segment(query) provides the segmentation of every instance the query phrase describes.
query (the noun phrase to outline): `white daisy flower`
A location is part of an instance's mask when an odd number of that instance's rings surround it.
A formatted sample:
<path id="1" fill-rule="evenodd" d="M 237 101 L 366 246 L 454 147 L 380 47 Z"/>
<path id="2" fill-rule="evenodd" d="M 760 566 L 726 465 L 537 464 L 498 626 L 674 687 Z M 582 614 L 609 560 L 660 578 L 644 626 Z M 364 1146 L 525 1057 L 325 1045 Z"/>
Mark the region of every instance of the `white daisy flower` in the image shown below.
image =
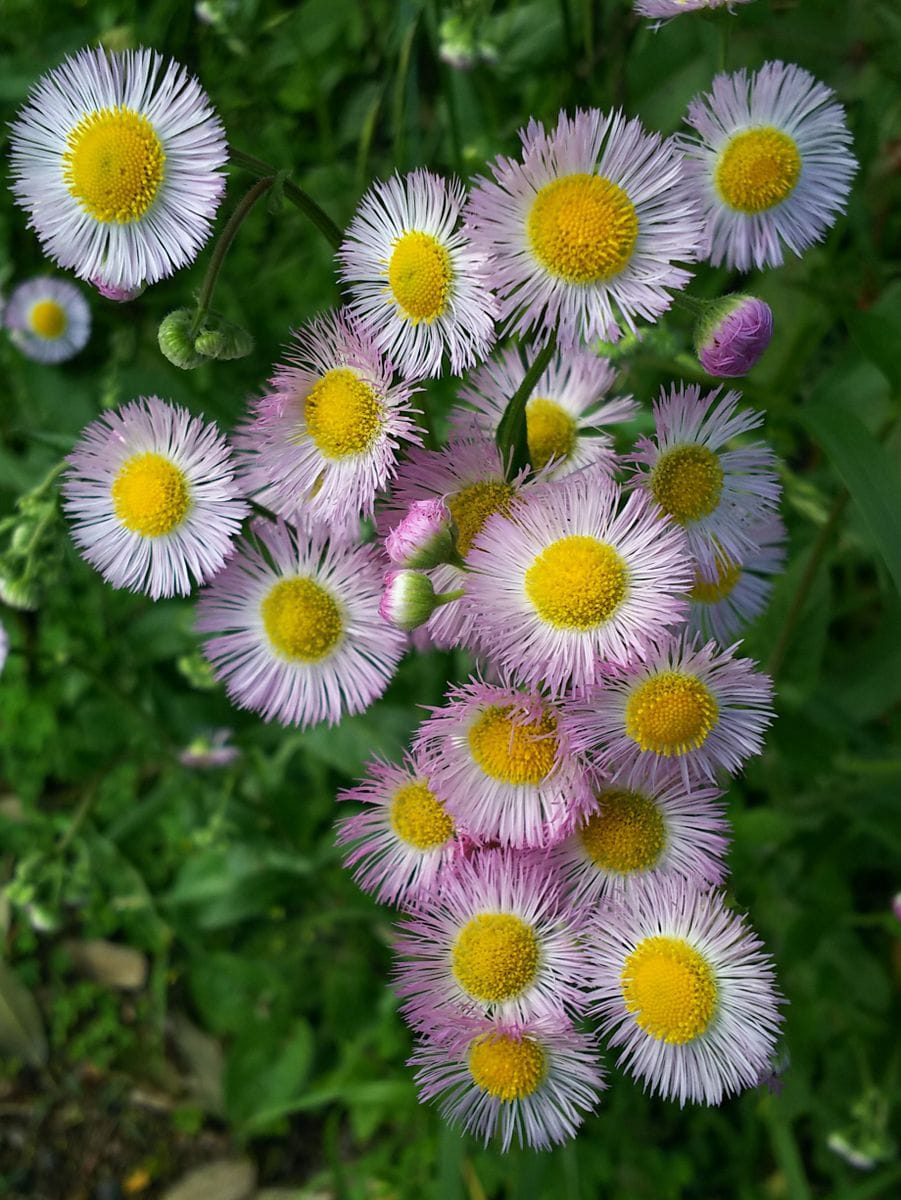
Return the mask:
<path id="1" fill-rule="evenodd" d="M 71 358 L 82 350 L 89 339 L 91 327 L 90 307 L 79 289 L 66 279 L 38 278 L 23 283 L 14 289 L 2 314 L 2 323 L 9 332 L 11 340 L 27 357 L 46 363 L 61 363 Z"/>

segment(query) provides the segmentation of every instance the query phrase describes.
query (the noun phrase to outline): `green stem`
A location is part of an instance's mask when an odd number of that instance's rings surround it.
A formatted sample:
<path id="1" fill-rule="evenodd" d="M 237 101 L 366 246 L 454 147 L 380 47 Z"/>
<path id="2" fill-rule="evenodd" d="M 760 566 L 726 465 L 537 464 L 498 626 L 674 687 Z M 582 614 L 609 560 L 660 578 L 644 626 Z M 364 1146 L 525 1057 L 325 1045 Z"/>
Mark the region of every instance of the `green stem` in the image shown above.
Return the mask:
<path id="1" fill-rule="evenodd" d="M 674 292 L 672 295 L 673 304 L 677 307 L 685 309 L 694 315 L 701 315 L 709 306 L 709 302 L 697 299 L 685 293 Z"/>
<path id="2" fill-rule="evenodd" d="M 239 229 L 257 202 L 274 183 L 274 176 L 268 176 L 255 183 L 243 197 L 231 215 L 217 241 L 207 269 L 199 295 L 191 330 L 192 339 L 199 332 L 210 305 L 221 269 L 229 249 Z"/>
<path id="3" fill-rule="evenodd" d="M 435 596 L 436 607 L 442 606 L 457 600 L 465 595 L 465 589 L 462 588 L 443 593 L 436 593 Z"/>
<path id="4" fill-rule="evenodd" d="M 313 199 L 301 188 L 287 178 L 283 183 L 284 196 L 305 214 L 336 251 L 342 243 L 344 236 L 342 231 Z M 234 165 L 240 167 L 257 176 L 274 176 L 278 173 L 275 168 L 254 156 L 231 146 L 229 148 L 230 159 Z"/>
<path id="5" fill-rule="evenodd" d="M 497 429 L 496 442 L 507 471 L 507 477 L 511 478 L 520 470 L 529 466 L 526 413 L 526 405 L 538 380 L 549 364 L 556 350 L 556 334 L 554 333 L 537 355 L 527 371 L 521 384 L 508 403 Z"/>

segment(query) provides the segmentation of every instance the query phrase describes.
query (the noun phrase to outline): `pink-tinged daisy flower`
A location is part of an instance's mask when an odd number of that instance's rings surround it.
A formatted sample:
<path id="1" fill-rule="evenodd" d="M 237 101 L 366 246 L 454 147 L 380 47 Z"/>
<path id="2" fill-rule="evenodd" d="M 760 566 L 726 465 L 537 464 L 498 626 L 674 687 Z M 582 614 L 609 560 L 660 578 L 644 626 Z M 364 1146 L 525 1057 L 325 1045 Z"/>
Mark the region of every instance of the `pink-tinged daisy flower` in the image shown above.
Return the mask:
<path id="1" fill-rule="evenodd" d="M 576 1134 L 586 1114 L 594 1110 L 606 1085 L 599 1061 L 596 1037 L 577 1031 L 569 1021 L 558 1019 L 533 1019 L 527 1022 L 499 1021 L 484 1017 L 457 1018 L 453 1023 L 439 1019 L 420 1040 L 408 1064 L 416 1068 L 416 1079 L 422 1103 L 438 1098 L 442 1117 L 486 1143 L 496 1135 L 501 1152 L 506 1152 L 514 1141 L 540 1150 L 564 1142 Z"/>
<path id="2" fill-rule="evenodd" d="M 266 393 L 253 402 L 250 420 L 239 430 L 235 440 L 241 452 L 242 475 L 250 491 L 259 495 L 260 502 L 291 520 L 302 510 L 317 522 L 345 524 L 372 511 L 375 494 L 393 478 L 400 441 L 420 441 L 411 416 L 410 401 L 413 390 L 408 384 L 392 385 L 392 371 L 344 309 L 312 320 L 295 334 L 283 365 L 277 366 Z"/>
<path id="3" fill-rule="evenodd" d="M 338 801 L 354 801 L 365 805 L 364 811 L 338 821 L 337 844 L 352 846 L 344 860 L 345 867 L 352 870 L 359 886 L 383 904 L 406 904 L 431 891 L 444 867 L 452 860 L 455 852 L 455 824 L 436 790 L 430 774 L 419 759 L 406 755 L 403 765 L 390 764 L 377 759 L 368 764 L 369 777 L 355 787 L 338 792 Z"/>
<path id="4" fill-rule="evenodd" d="M 712 641 L 702 646 L 681 638 L 658 650 L 648 661 L 623 670 L 618 677 L 611 673 L 600 687 L 570 702 L 563 720 L 576 751 L 593 755 L 599 768 L 621 772 L 638 766 L 652 782 L 670 769 L 672 758 L 677 759 L 685 786 L 700 779 L 713 780 L 718 767 L 734 775 L 749 757 L 761 752 L 764 732 L 772 718 L 772 684 L 769 677 L 755 670 L 753 661 L 733 657 L 734 647 L 722 650 Z"/>
<path id="5" fill-rule="evenodd" d="M 407 638 L 383 622 L 377 611 L 381 592 L 382 563 L 374 548 L 327 540 L 324 531 L 260 522 L 254 524 L 252 539 L 241 542 L 237 554 L 200 596 L 197 629 L 213 636 L 205 643 L 205 653 L 236 707 L 249 708 L 286 725 L 307 726 L 325 720 L 334 725 L 344 715 L 363 711 L 384 692 L 404 651 Z"/>
<path id="6" fill-rule="evenodd" d="M 727 825 L 721 803 L 722 791 L 716 788 L 694 787 L 689 793 L 678 770 L 670 770 L 651 780 L 640 768 L 633 768 L 596 784 L 596 802 L 569 838 L 552 852 L 551 862 L 560 870 L 568 889 L 582 901 L 594 902 L 608 894 L 639 884 L 649 878 L 684 877 L 709 885 L 722 882 L 726 873 L 724 858 L 728 846 Z"/>
<path id="7" fill-rule="evenodd" d="M 520 680 L 534 685 L 543 680 L 554 693 L 596 683 L 605 662 L 627 663 L 647 655 L 652 645 L 685 620 L 691 565 L 683 536 L 642 493 L 633 493 L 620 510 L 621 488 L 590 470 L 547 487 L 517 507 L 511 519 L 489 518 L 468 557 L 471 570 L 465 603 L 488 654 Z"/>
<path id="8" fill-rule="evenodd" d="M 459 226 L 466 191 L 459 180 L 444 180 L 424 169 L 374 184 L 361 203 L 338 252 L 341 280 L 350 292 L 350 306 L 373 341 L 407 377 L 439 376 L 445 352 L 448 356 L 452 374 L 460 374 L 486 356 L 494 343 L 496 306 L 489 279 L 486 255 L 471 246 L 469 237 Z"/>
<path id="9" fill-rule="evenodd" d="M 516 848 L 549 846 L 564 837 L 593 801 L 584 765 L 571 753 L 565 736 L 558 728 L 558 709 L 537 692 L 527 692 L 505 683 L 496 686 L 477 679 L 449 691 L 445 705 L 435 709 L 416 734 L 415 744 L 429 766 L 430 774 L 449 811 L 474 838 Z"/>
<path id="10" fill-rule="evenodd" d="M 191 592 L 192 582 L 204 583 L 217 573 L 233 549 L 232 541 L 248 511 L 236 479 L 229 444 L 215 426 L 151 395 L 105 413 L 87 427 L 70 455 L 63 490 L 65 511 L 73 523 L 72 536 L 84 558 L 115 587 L 147 592 L 153 599 Z"/>
<path id="11" fill-rule="evenodd" d="M 2 313 L 2 324 L 9 331 L 11 340 L 27 357 L 43 363 L 59 363 L 70 359 L 84 348 L 90 336 L 91 316 L 89 305 L 78 288 L 66 279 L 37 278 L 20 285 L 14 289 Z"/>
<path id="12" fill-rule="evenodd" d="M 101 281 L 107 287 L 128 291 L 163 278 L 193 261 L 208 237 L 225 186 L 220 170 L 228 158 L 224 130 L 201 86 L 180 65 L 146 49 L 115 53 L 86 48 L 40 79 L 12 127 L 10 138 L 14 193 L 49 257 L 84 279 Z"/>
<path id="13" fill-rule="evenodd" d="M 664 21 L 685 13 L 728 7 L 731 12 L 736 4 L 742 4 L 751 2 L 751 0 L 634 0 L 634 9 L 637 14 L 644 16 L 659 18 Z"/>
<path id="14" fill-rule="evenodd" d="M 834 99 L 834 92 L 800 67 L 770 61 L 749 77 L 745 70 L 716 76 L 711 91 L 692 100 L 686 120 L 699 137 L 683 139 L 687 172 L 703 208 L 705 223 L 703 254 L 714 264 L 745 271 L 783 264 L 784 247 L 798 255 L 823 238 L 845 206 L 857 164 L 849 148 L 852 141 L 843 109 Z"/>
<path id="15" fill-rule="evenodd" d="M 718 388 L 701 397 L 700 386 L 672 386 L 669 396 L 663 391 L 653 407 L 656 428 L 654 438 L 639 438 L 633 458 L 639 469 L 632 483 L 646 489 L 663 511 L 684 529 L 690 550 L 702 572 L 712 577 L 720 556 L 738 560 L 756 549 L 750 530 L 753 524 L 769 517 L 778 505 L 781 488 L 774 469 L 775 458 L 771 450 L 760 442 L 734 451 L 723 448 L 733 439 L 763 424 L 763 414 L 752 410 L 737 411 L 740 392 L 730 391 L 721 396 Z"/>
<path id="16" fill-rule="evenodd" d="M 435 1009 L 466 1015 L 486 1013 L 503 1020 L 527 1020 L 537 1016 L 579 1014 L 584 1006 L 580 988 L 585 972 L 584 951 L 578 942 L 585 914 L 561 899 L 559 886 L 542 859 L 506 851 L 486 850 L 456 863 L 433 903 L 403 922 L 397 945 L 396 985 L 405 1018 L 418 1029 L 428 1024 Z"/>
<path id="17" fill-rule="evenodd" d="M 725 908 L 720 894 L 705 892 L 686 880 L 666 879 L 631 889 L 606 908 L 593 927 L 591 1007 L 612 1047 L 622 1047 L 618 1063 L 663 1098 L 718 1105 L 724 1097 L 756 1085 L 772 1060 L 781 1019 L 772 963 L 742 917 Z"/>
<path id="18" fill-rule="evenodd" d="M 713 570 L 705 574 L 697 570 L 689 595 L 690 605 L 689 632 L 699 634 L 704 639 L 713 638 L 723 647 L 764 610 L 772 590 L 771 576 L 781 571 L 785 560 L 786 529 L 777 515 L 751 526 L 747 531 L 756 548 L 745 553 L 740 561 L 721 555 L 716 559 Z"/>
<path id="19" fill-rule="evenodd" d="M 556 129 L 550 134 L 534 119 L 520 135 L 523 147 L 522 163 L 500 156 L 491 167 L 493 179 L 478 178 L 466 211 L 474 244 L 492 257 L 492 278 L 499 297 L 501 315 L 510 331 L 546 339 L 554 329 L 562 345 L 618 337 L 620 321 L 634 331 L 638 316 L 653 321 L 672 304 L 668 289 L 683 289 L 691 274 L 673 265 L 674 260 L 691 261 L 696 257 L 701 228 L 697 202 L 686 187 L 681 154 L 670 140 L 645 132 L 639 120 L 593 110 L 578 111 L 573 119 L 561 112 Z"/>
<path id="20" fill-rule="evenodd" d="M 638 407 L 630 395 L 606 399 L 616 375 L 608 361 L 587 350 L 566 353 L 558 352 L 537 382 L 526 407 L 527 434 L 530 464 L 537 469 L 548 468 L 544 478 L 557 479 L 601 462 L 614 463 L 611 438 L 605 427 L 631 419 Z M 459 396 L 472 410 L 459 409 L 454 412 L 454 425 L 463 435 L 475 428 L 482 436 L 493 437 L 508 404 L 522 382 L 534 353 L 513 345 L 472 373 Z"/>

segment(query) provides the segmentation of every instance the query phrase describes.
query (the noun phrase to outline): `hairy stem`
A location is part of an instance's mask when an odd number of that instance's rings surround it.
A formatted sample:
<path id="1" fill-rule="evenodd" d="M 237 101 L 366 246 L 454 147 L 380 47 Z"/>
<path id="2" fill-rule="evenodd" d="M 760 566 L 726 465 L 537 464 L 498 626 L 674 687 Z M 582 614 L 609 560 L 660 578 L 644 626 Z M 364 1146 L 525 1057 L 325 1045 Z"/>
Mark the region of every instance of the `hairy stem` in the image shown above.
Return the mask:
<path id="1" fill-rule="evenodd" d="M 285 197 L 301 210 L 304 214 L 326 239 L 334 249 L 338 249 L 343 241 L 343 232 L 314 200 L 301 188 L 287 178 L 282 185 Z M 275 168 L 254 156 L 231 146 L 229 148 L 230 160 L 236 165 L 258 176 L 274 176 L 278 173 Z"/>
<path id="2" fill-rule="evenodd" d="M 257 202 L 274 183 L 274 176 L 267 176 L 253 185 L 243 197 L 231 215 L 217 241 L 206 272 L 200 292 L 192 326 L 192 335 L 197 334 L 209 309 L 221 269 L 229 249 L 239 229 Z"/>

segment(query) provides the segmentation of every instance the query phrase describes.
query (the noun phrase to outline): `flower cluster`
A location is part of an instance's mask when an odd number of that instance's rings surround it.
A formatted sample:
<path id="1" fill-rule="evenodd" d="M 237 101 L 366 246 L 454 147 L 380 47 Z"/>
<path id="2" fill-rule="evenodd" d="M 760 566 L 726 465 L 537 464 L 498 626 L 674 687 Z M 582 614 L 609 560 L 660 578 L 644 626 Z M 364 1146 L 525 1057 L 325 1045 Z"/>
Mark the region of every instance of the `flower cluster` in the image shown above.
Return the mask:
<path id="1" fill-rule="evenodd" d="M 688 111 L 695 137 L 665 138 L 619 112 L 562 113 L 552 130 L 530 120 L 518 159 L 499 157 L 470 188 L 422 169 L 375 184 L 362 200 L 335 258 L 345 306 L 302 322 L 230 444 L 213 424 L 157 397 L 141 398 L 93 422 L 71 455 L 63 490 L 76 544 L 111 583 L 165 598 L 201 586 L 197 623 L 209 662 L 235 704 L 287 725 L 307 725 L 363 711 L 384 692 L 409 646 L 463 647 L 475 666 L 423 720 L 401 762 L 373 761 L 366 779 L 339 797 L 361 810 L 340 819 L 337 836 L 360 887 L 402 910 L 395 985 L 417 1045 L 412 1059 L 422 1096 L 478 1136 L 544 1147 L 571 1137 L 606 1087 L 599 1042 L 648 1088 L 680 1102 L 716 1103 L 766 1076 L 778 1036 L 780 1002 L 769 957 L 719 890 L 727 879 L 724 782 L 760 751 L 772 711 L 772 685 L 732 640 L 762 609 L 784 552 L 774 454 L 753 437 L 764 415 L 741 407 L 741 394 L 674 383 L 654 401 L 645 434 L 628 446 L 638 401 L 618 392 L 616 373 L 595 344 L 661 319 L 701 258 L 737 269 L 776 264 L 820 239 L 843 206 L 854 166 L 842 113 L 829 91 L 799 68 L 769 62 L 755 75 L 720 75 Z M 119 299 L 191 260 L 205 238 L 222 189 L 223 130 L 195 80 L 146 51 L 116 56 L 87 50 L 41 81 L 12 130 L 14 190 L 50 255 Z M 750 296 L 722 301 L 703 322 L 697 345 L 705 368 L 726 377 L 747 369 L 769 340 L 772 314 Z M 464 372 L 444 448 L 424 444 L 429 379 Z M 51 320 L 37 293 L 18 305 L 33 333 Z M 637 4 L 651 16 L 714 7 L 715 3 Z"/>

